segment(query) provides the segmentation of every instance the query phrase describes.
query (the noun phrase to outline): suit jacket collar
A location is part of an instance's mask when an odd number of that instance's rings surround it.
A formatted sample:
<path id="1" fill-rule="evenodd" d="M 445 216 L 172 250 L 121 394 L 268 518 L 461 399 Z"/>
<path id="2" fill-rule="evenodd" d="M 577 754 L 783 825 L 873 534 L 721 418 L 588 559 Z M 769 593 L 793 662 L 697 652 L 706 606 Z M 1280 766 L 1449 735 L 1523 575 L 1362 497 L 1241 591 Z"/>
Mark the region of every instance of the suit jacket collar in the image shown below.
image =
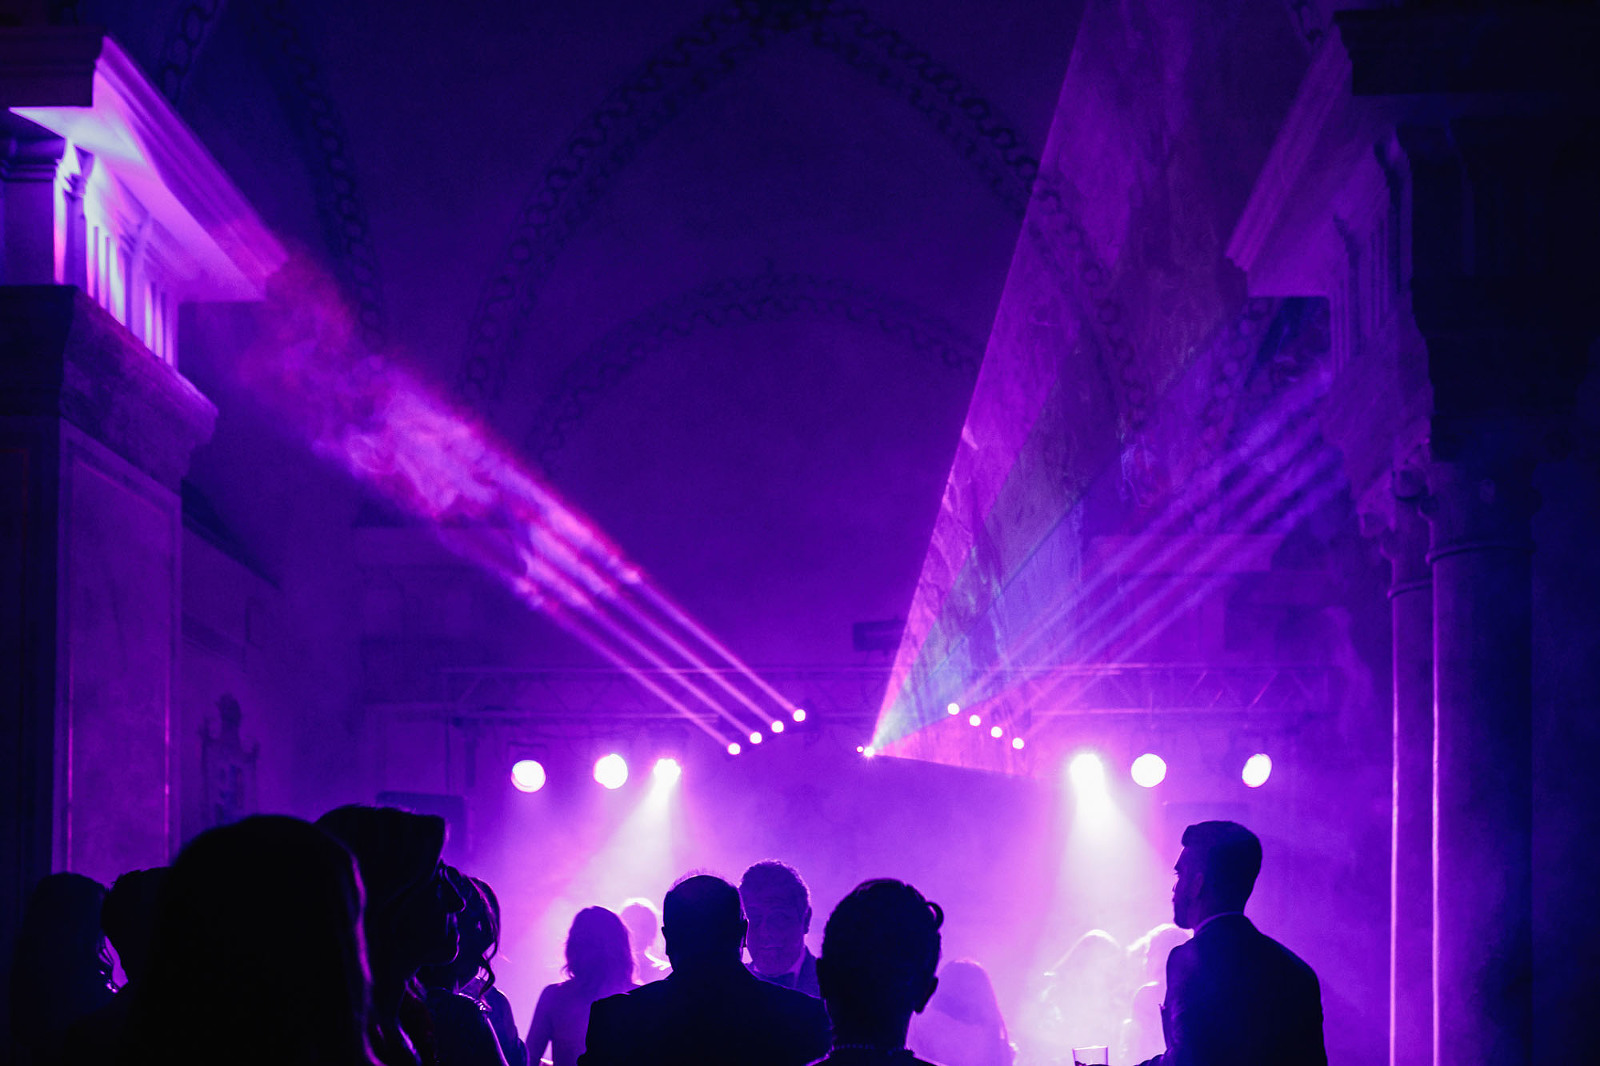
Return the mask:
<path id="1" fill-rule="evenodd" d="M 1254 929 L 1253 925 L 1243 913 L 1238 911 L 1219 913 L 1211 916 L 1199 923 L 1194 932 L 1194 937 L 1198 938 L 1205 930 L 1219 927 L 1224 931 L 1228 929 Z"/>

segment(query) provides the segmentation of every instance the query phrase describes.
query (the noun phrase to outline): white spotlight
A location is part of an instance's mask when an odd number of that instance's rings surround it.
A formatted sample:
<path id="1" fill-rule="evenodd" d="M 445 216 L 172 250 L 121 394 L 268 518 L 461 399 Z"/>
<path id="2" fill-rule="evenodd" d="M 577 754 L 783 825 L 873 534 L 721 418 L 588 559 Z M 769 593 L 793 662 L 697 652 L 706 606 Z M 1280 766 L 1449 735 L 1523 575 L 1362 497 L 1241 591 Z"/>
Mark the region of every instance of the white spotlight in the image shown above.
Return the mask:
<path id="1" fill-rule="evenodd" d="M 1136 757 L 1131 766 L 1131 776 L 1136 783 L 1145 788 L 1153 788 L 1164 780 L 1167 770 L 1166 762 L 1158 755 L 1148 752 Z"/>
<path id="2" fill-rule="evenodd" d="M 1001 726 L 996 725 L 991 727 L 990 732 L 991 737 L 998 739 L 1003 736 L 1003 730 Z"/>
<path id="3" fill-rule="evenodd" d="M 1014 750 L 1022 750 L 1025 746 L 1025 740 L 1021 737 L 1014 737 L 1011 743 Z"/>
<path id="4" fill-rule="evenodd" d="M 535 759 L 522 759 L 515 762 L 511 769 L 511 778 L 514 785 L 518 790 L 527 793 L 533 793 L 542 789 L 547 781 L 546 769 Z"/>
<path id="5" fill-rule="evenodd" d="M 862 751 L 863 756 L 870 759 L 875 757 L 877 753 L 875 748 L 871 746 L 866 746 Z"/>
<path id="6" fill-rule="evenodd" d="M 980 726 L 982 720 L 980 714 L 974 713 L 968 717 L 969 724 L 974 727 Z"/>
<path id="7" fill-rule="evenodd" d="M 961 708 L 957 702 L 952 701 L 947 706 L 947 714 L 951 716 L 959 715 Z"/>
<path id="8" fill-rule="evenodd" d="M 803 708 L 796 708 L 792 713 L 793 720 L 796 724 L 805 722 L 808 714 Z"/>
<path id="9" fill-rule="evenodd" d="M 771 723 L 770 727 L 772 734 L 780 734 L 784 732 L 785 726 L 784 722 L 781 720 L 776 720 Z"/>
<path id="10" fill-rule="evenodd" d="M 749 740 L 751 744 L 759 744 L 763 742 L 764 736 L 760 731 L 753 731 L 749 736 Z"/>
<path id="11" fill-rule="evenodd" d="M 674 758 L 661 758 L 655 764 L 653 770 L 653 776 L 656 782 L 665 785 L 669 785 L 678 781 L 682 773 L 682 765 Z"/>
<path id="12" fill-rule="evenodd" d="M 1083 752 L 1074 756 L 1069 766 L 1069 774 L 1074 787 L 1081 792 L 1104 792 L 1106 783 L 1106 777 L 1103 764 L 1099 757 L 1091 752 Z"/>
<path id="13" fill-rule="evenodd" d="M 594 780 L 609 790 L 615 790 L 625 784 L 628 778 L 628 765 L 620 754 L 612 753 L 599 758 L 594 765 Z"/>
<path id="14" fill-rule="evenodd" d="M 1257 788 L 1263 785 L 1268 779 L 1272 771 L 1272 761 L 1269 755 L 1262 753 L 1258 753 L 1250 756 L 1245 762 L 1241 776 L 1245 785 L 1252 788 Z"/>
<path id="15" fill-rule="evenodd" d="M 741 753 L 742 749 L 741 745 L 736 741 L 728 743 L 727 748 L 728 754 L 736 756 Z"/>

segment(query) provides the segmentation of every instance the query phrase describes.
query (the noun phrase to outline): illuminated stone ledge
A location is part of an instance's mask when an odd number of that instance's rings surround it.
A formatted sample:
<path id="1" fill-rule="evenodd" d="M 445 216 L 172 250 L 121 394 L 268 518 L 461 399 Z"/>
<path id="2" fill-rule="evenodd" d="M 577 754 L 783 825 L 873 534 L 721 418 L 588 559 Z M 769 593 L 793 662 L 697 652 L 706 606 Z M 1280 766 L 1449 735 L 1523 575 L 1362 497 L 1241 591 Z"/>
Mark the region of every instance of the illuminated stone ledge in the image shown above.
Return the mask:
<path id="1" fill-rule="evenodd" d="M 0 258 L 0 284 L 65 284 L 81 288 L 157 356 L 176 367 L 178 307 L 189 302 L 259 300 L 267 278 L 284 262 L 284 250 L 204 146 L 118 44 L 98 30 L 64 27 L 0 30 L 0 104 L 6 141 L 0 176 L 4 183 L 4 254 Z"/>

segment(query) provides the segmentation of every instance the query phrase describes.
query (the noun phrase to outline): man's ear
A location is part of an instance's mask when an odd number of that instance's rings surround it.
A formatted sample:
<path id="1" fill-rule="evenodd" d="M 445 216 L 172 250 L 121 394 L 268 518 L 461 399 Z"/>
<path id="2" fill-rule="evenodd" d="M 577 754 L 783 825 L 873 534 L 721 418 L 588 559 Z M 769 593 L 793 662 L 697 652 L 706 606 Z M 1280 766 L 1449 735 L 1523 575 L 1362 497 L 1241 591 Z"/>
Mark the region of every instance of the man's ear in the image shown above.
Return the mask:
<path id="1" fill-rule="evenodd" d="M 804 911 L 801 919 L 802 935 L 809 933 L 809 928 L 813 913 L 811 907 L 807 906 Z"/>
<path id="2" fill-rule="evenodd" d="M 922 1013 L 935 991 L 938 985 L 938 978 L 934 976 L 930 976 L 925 992 L 918 997 L 913 1006 L 913 1013 Z"/>
<path id="3" fill-rule="evenodd" d="M 739 922 L 739 935 L 738 940 L 741 952 L 746 945 L 749 925 L 747 918 L 740 917 Z"/>

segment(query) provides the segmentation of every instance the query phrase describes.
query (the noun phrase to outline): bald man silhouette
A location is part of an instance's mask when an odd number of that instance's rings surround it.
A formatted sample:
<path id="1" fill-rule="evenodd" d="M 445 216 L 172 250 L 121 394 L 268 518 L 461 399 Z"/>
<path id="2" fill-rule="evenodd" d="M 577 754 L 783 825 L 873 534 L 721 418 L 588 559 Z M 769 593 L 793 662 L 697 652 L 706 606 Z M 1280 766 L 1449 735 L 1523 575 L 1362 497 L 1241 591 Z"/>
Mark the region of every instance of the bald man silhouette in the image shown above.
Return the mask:
<path id="1" fill-rule="evenodd" d="M 825 1055 L 831 1042 L 828 1016 L 821 1002 L 800 992 L 764 982 L 749 972 L 740 960 L 746 927 L 737 890 L 725 880 L 705 874 L 682 879 L 663 899 L 663 934 L 672 972 L 662 980 L 596 1002 L 591 1009 L 585 1051 L 578 1066 L 751 1066 L 803 1066 Z"/>

